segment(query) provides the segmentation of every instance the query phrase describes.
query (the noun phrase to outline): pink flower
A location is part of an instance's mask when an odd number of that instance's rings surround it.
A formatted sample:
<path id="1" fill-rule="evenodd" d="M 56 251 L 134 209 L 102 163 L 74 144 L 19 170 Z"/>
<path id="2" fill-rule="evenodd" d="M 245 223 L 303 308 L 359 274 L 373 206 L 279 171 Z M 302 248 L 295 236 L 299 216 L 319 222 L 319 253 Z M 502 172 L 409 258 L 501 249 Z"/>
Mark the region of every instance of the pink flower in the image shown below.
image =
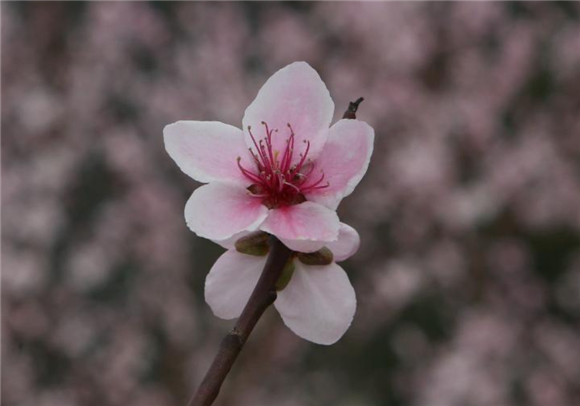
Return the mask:
<path id="1" fill-rule="evenodd" d="M 334 262 L 327 265 L 311 266 L 301 262 L 299 254 L 293 256 L 294 271 L 286 287 L 280 291 L 274 304 L 286 325 L 299 336 L 315 343 L 329 345 L 341 338 L 352 322 L 356 308 L 356 298 L 354 290 L 344 270 Z M 267 256 L 253 256 L 240 253 L 231 248 L 217 260 L 207 277 L 205 287 L 205 298 L 216 316 L 226 319 L 231 319 L 239 317 L 259 278 L 266 261 Z M 353 255 L 358 249 L 360 241 L 358 233 L 351 227 L 341 222 L 339 235 L 336 241 L 326 244 L 334 256 L 334 261 L 342 261 Z"/>
<path id="2" fill-rule="evenodd" d="M 350 194 L 366 172 L 373 147 L 374 131 L 368 124 L 357 120 L 341 120 L 329 128 L 334 113 L 334 104 L 325 85 L 315 70 L 304 62 L 295 62 L 276 72 L 266 83 L 246 111 L 243 120 L 243 131 L 235 127 L 219 122 L 179 121 L 165 127 L 164 135 L 166 150 L 183 171 L 197 181 L 209 184 L 197 189 L 186 204 L 185 217 L 189 228 L 198 235 L 223 244 L 252 231 L 261 230 L 276 236 L 293 251 L 312 252 L 338 239 L 340 225 L 336 209 L 342 198 Z"/>

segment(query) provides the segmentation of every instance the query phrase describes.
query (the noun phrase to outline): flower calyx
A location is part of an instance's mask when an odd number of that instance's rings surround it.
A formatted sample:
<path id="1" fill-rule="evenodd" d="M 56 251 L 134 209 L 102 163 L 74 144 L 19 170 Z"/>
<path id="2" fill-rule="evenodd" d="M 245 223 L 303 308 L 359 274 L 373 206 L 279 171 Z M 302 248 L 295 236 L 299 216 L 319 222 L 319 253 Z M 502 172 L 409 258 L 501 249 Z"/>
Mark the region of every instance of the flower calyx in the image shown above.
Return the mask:
<path id="1" fill-rule="evenodd" d="M 249 255 L 256 256 L 264 256 L 268 254 L 269 250 L 269 243 L 270 235 L 262 231 L 257 231 L 249 234 L 239 239 L 235 242 L 235 248 L 238 252 Z"/>
<path id="2" fill-rule="evenodd" d="M 286 263 L 282 272 L 278 280 L 275 285 L 276 291 L 282 291 L 287 286 L 291 279 L 293 275 L 295 270 L 295 266 L 293 257 L 291 257 Z"/>
<path id="3" fill-rule="evenodd" d="M 306 265 L 316 266 L 327 265 L 331 264 L 334 260 L 334 256 L 331 250 L 326 247 L 324 247 L 319 250 L 311 253 L 297 253 L 297 257 L 300 261 Z"/>

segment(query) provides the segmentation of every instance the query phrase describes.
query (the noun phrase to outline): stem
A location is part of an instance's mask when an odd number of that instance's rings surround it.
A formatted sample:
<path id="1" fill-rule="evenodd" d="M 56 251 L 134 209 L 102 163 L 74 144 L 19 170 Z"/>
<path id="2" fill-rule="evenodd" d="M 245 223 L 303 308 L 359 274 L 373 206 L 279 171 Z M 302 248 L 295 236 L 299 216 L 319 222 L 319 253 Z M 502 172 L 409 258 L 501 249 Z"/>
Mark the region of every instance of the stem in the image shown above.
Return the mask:
<path id="1" fill-rule="evenodd" d="M 364 99 L 362 96 L 355 101 L 349 103 L 349 106 L 343 115 L 343 119 L 356 119 L 356 113 L 360 104 Z"/>
<path id="2" fill-rule="evenodd" d="M 270 253 L 261 275 L 254 289 L 235 326 L 223 339 L 217 354 L 197 391 L 189 402 L 187 406 L 211 406 L 216 399 L 223 383 L 253 329 L 264 312 L 275 300 L 277 296 L 275 286 L 292 252 L 275 237 L 271 235 Z"/>

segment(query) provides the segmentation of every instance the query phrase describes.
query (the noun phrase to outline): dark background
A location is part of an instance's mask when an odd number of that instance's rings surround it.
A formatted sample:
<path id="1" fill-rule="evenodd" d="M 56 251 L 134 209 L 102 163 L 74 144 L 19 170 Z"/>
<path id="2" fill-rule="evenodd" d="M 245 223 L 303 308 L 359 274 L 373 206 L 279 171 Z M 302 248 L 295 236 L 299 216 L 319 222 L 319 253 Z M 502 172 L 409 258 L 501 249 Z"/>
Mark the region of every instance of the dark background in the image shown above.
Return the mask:
<path id="1" fill-rule="evenodd" d="M 319 72 L 337 103 L 336 119 L 352 99 L 366 97 L 358 116 L 376 129 L 375 152 L 366 178 L 338 210 L 342 220 L 358 229 L 362 238 L 360 253 L 344 264 L 360 300 L 353 325 L 341 341 L 330 347 L 318 346 L 295 337 L 272 310 L 263 318 L 228 380 L 217 405 L 261 405 L 574 406 L 580 404 L 580 12 L 579 3 L 346 3 L 114 3 L 110 2 L 2 3 L 2 404 L 6 406 L 183 405 L 204 374 L 221 338 L 233 324 L 214 317 L 203 299 L 203 280 L 222 249 L 188 231 L 183 218 L 184 203 L 197 184 L 180 172 L 163 148 L 162 127 L 179 119 L 217 120 L 240 126 L 243 112 L 270 74 L 294 60 L 306 60 Z"/>

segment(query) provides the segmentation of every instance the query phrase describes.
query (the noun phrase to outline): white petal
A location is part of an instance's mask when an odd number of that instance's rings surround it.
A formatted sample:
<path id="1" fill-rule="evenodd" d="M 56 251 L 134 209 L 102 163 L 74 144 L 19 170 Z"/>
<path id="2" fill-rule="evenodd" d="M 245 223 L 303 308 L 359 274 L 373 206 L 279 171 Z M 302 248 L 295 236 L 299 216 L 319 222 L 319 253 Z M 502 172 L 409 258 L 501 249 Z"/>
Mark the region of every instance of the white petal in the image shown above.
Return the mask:
<path id="1" fill-rule="evenodd" d="M 231 319 L 239 317 L 242 311 L 255 287 L 260 276 L 266 261 L 266 256 L 260 257 L 242 254 L 230 249 L 222 255 L 216 262 L 211 269 L 206 279 L 205 286 L 205 298 L 207 302 L 216 316 L 225 319 Z"/>
<path id="2" fill-rule="evenodd" d="M 244 187 L 233 183 L 214 182 L 197 188 L 188 201 L 185 208 L 185 216 L 188 227 L 199 236 L 213 240 L 225 240 L 240 232 L 256 230 L 268 215 L 268 209 L 262 205 L 260 200 L 250 196 L 248 191 Z"/>
<path id="3" fill-rule="evenodd" d="M 235 244 L 237 240 L 251 233 L 250 231 L 242 231 L 238 233 L 237 233 L 231 237 L 223 240 L 211 240 L 215 243 L 218 244 L 224 248 L 229 249 L 235 249 Z"/>
<path id="4" fill-rule="evenodd" d="M 334 257 L 334 261 L 338 262 L 346 260 L 357 252 L 360 245 L 360 237 L 357 231 L 352 227 L 346 224 L 342 223 L 340 225 L 339 235 L 337 241 L 331 242 L 324 245 L 332 251 Z"/>
<path id="5" fill-rule="evenodd" d="M 328 245 L 328 242 L 321 241 L 305 240 L 299 240 L 287 239 L 281 238 L 282 243 L 292 250 L 298 252 L 309 253 L 317 251 L 322 248 L 326 245 Z"/>
<path id="6" fill-rule="evenodd" d="M 295 144 L 294 161 L 300 159 L 299 154 L 305 150 L 304 140 L 309 140 L 310 148 L 308 156 L 312 159 L 316 157 L 322 149 L 328 136 L 329 127 L 334 114 L 334 104 L 324 83 L 316 71 L 305 62 L 294 62 L 278 71 L 270 77 L 260 90 L 256 98 L 246 110 L 243 120 L 243 128 L 247 146 L 255 149 L 248 131 L 248 126 L 252 127 L 252 132 L 257 140 L 266 137 L 262 122 L 266 122 L 271 129 L 279 129 L 273 136 L 273 145 L 276 150 L 283 151 L 290 132 L 286 124 L 291 124 L 295 134 Z"/>
<path id="7" fill-rule="evenodd" d="M 319 204 L 311 202 L 303 202 L 301 204 L 270 210 L 268 217 L 264 222 L 260 228 L 265 231 L 287 241 L 291 240 L 306 241 L 335 241 L 338 237 L 339 226 L 340 222 L 336 212 Z"/>
<path id="8" fill-rule="evenodd" d="M 183 172 L 199 182 L 206 183 L 217 180 L 227 180 L 239 182 L 248 186 L 249 181 L 243 176 L 238 166 L 237 157 L 241 157 L 241 163 L 246 169 L 255 167 L 245 143 L 242 131 L 235 127 L 219 122 L 179 121 L 164 127 L 164 137 L 166 150 Z"/>
<path id="9" fill-rule="evenodd" d="M 322 171 L 324 175 L 324 183 L 328 182 L 328 187 L 314 190 L 306 194 L 307 199 L 324 205 L 335 210 L 342 198 L 348 196 L 358 184 L 366 172 L 372 155 L 374 138 L 374 130 L 365 122 L 354 120 L 343 119 L 331 127 L 328 140 L 321 153 L 314 163 L 314 170 L 304 186 L 306 188 L 309 182 L 315 182 L 319 177 L 315 176 Z"/>
<path id="10" fill-rule="evenodd" d="M 287 287 L 278 294 L 275 304 L 285 324 L 300 337 L 318 344 L 330 345 L 340 339 L 352 322 L 356 308 L 356 298 L 354 290 L 346 274 L 342 268 L 334 263 L 324 266 L 306 266 L 299 261 L 295 261 L 296 269 Z"/>

